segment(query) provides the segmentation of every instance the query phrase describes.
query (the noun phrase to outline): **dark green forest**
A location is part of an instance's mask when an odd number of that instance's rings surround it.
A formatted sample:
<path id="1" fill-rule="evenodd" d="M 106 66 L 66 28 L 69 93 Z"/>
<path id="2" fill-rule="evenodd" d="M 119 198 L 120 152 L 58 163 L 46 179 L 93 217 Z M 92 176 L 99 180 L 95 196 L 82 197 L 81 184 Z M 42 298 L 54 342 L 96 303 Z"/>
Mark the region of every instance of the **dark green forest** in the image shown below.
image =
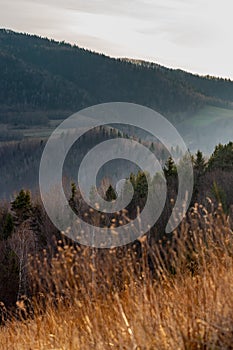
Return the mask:
<path id="1" fill-rule="evenodd" d="M 0 122 L 5 123 L 24 124 L 29 125 L 46 124 L 49 118 L 59 115 L 61 117 L 67 116 L 67 111 L 75 112 L 85 107 L 99 103 L 117 101 L 136 103 L 151 107 L 171 118 L 181 120 L 191 113 L 208 104 L 215 106 L 230 106 L 233 99 L 233 82 L 228 80 L 197 76 L 178 70 L 173 70 L 154 64 L 143 62 L 132 62 L 128 60 L 115 59 L 65 43 L 26 34 L 22 34 L 2 29 L 0 33 Z M 38 111 L 42 112 L 33 119 L 31 116 Z"/>

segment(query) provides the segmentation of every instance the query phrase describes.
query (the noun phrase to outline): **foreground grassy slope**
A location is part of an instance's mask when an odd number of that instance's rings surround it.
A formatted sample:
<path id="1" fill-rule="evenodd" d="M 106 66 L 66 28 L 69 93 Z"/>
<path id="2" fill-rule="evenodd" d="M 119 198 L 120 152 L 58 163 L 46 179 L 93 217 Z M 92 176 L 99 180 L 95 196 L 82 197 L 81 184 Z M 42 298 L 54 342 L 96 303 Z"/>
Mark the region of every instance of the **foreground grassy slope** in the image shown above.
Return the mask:
<path id="1" fill-rule="evenodd" d="M 0 339 L 1 349 L 8 350 L 36 350 L 63 349 L 78 350 L 139 349 L 162 350 L 179 349 L 184 350 L 209 349 L 232 349 L 233 334 L 233 253 L 232 218 L 224 215 L 219 207 L 217 211 L 204 217 L 201 215 L 203 208 L 194 207 L 189 221 L 183 224 L 179 233 L 174 233 L 173 240 L 164 245 L 157 244 L 152 249 L 145 238 L 141 239 L 141 256 L 135 255 L 132 250 L 125 248 L 121 253 L 115 249 L 103 252 L 98 256 L 97 252 L 87 248 L 78 250 L 68 246 L 60 247 L 50 266 L 46 258 L 40 263 L 33 262 L 33 280 L 41 291 L 35 307 L 35 318 L 30 320 L 10 321 L 0 330 Z M 151 258 L 155 269 L 152 275 L 147 261 L 148 254 Z M 24 304 L 18 305 L 23 312 Z M 56 290 L 56 299 L 52 290 Z"/>

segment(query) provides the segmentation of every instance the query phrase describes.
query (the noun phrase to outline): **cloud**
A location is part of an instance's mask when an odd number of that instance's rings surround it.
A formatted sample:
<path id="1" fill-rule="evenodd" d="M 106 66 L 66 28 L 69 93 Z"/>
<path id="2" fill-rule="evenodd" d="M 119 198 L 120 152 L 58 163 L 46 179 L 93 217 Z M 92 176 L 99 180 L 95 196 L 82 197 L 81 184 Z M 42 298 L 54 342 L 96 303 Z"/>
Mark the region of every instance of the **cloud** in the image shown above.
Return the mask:
<path id="1" fill-rule="evenodd" d="M 0 22 L 2 28 L 7 28 L 20 31 L 32 33 L 36 33 L 42 35 L 56 32 L 60 22 L 61 18 L 61 11 L 48 5 L 38 3 L 29 2 L 26 0 L 0 0 L 1 11 L 0 12 Z"/>
<path id="2" fill-rule="evenodd" d="M 233 76 L 233 70 L 232 66 L 233 54 L 231 48 L 231 35 L 233 27 L 231 16 L 232 10 L 232 0 L 211 1 L 207 0 L 89 0 L 0 0 L 1 11 L 0 16 L 1 27 L 33 33 L 52 38 L 69 41 L 93 50 L 103 52 L 113 56 L 127 56 L 149 60 L 153 60 L 162 64 L 204 73 Z"/>
<path id="3" fill-rule="evenodd" d="M 34 3 L 45 4 L 57 9 L 70 10 L 79 13 L 99 14 L 103 15 L 120 16 L 125 16 L 133 18 L 152 20 L 159 17 L 159 16 L 168 14 L 170 10 L 171 11 L 179 11 L 179 6 L 185 7 L 189 1 L 179 0 L 94 0 L 90 1 L 86 0 L 34 0 L 33 4 Z M 25 2 L 31 3 L 31 0 L 25 0 Z M 8 0 L 11 1 L 17 1 L 15 0 Z"/>

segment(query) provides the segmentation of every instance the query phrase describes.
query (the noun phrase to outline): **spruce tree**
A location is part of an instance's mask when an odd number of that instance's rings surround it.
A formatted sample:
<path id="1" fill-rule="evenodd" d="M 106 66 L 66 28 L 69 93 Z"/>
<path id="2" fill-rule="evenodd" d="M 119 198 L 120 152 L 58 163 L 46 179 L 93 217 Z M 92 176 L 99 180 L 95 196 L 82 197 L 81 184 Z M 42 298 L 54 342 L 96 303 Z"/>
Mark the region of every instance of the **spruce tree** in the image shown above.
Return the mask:
<path id="1" fill-rule="evenodd" d="M 21 190 L 18 195 L 15 199 L 11 204 L 11 208 L 13 213 L 14 213 L 15 219 L 17 225 L 21 224 L 22 222 L 30 218 L 32 213 L 32 208 L 30 192 L 29 191 Z"/>
<path id="2" fill-rule="evenodd" d="M 110 185 L 106 192 L 106 200 L 109 202 L 111 202 L 117 199 L 117 195 L 113 187 L 111 186 L 113 185 Z"/>
<path id="3" fill-rule="evenodd" d="M 165 164 L 164 171 L 166 177 L 170 177 L 178 175 L 177 174 L 177 168 L 172 158 L 173 157 L 169 157 Z"/>
<path id="4" fill-rule="evenodd" d="M 202 152 L 199 149 L 196 154 L 196 158 L 194 160 L 194 169 L 199 173 L 197 174 L 202 174 L 205 170 L 206 166 L 206 162 Z"/>

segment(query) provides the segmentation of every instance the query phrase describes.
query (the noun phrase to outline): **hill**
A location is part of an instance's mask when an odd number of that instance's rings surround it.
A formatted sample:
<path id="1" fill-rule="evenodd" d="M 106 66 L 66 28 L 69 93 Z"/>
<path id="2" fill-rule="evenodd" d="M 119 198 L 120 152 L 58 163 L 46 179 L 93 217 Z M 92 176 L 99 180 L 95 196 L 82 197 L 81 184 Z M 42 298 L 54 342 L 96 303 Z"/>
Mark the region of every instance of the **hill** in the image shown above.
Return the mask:
<path id="1" fill-rule="evenodd" d="M 167 78 L 174 79 L 181 84 L 184 83 L 191 87 L 197 92 L 206 96 L 213 97 L 223 101 L 233 101 L 233 93 L 232 86 L 233 82 L 229 79 L 207 75 L 206 76 L 202 76 L 184 71 L 180 69 L 175 69 L 167 68 L 158 64 L 140 60 L 129 59 L 125 59 L 125 61 L 134 63 L 134 64 L 150 69 L 158 70 L 164 74 Z M 230 103 L 229 106 L 232 107 L 232 103 Z"/>
<path id="2" fill-rule="evenodd" d="M 177 127 L 192 152 L 200 148 L 209 155 L 217 143 L 227 143 L 233 139 L 233 82 L 230 80 L 207 76 L 199 76 L 179 70 L 170 69 L 157 64 L 143 61 L 124 59 L 115 59 L 71 45 L 67 43 L 1 29 L 0 34 L 0 141 L 6 141 L 19 140 L 25 138 L 47 138 L 62 119 L 83 108 L 100 103 L 116 101 L 121 101 L 137 103 L 150 107 L 162 113 Z M 144 138 L 144 134 L 138 136 Z"/>
<path id="3" fill-rule="evenodd" d="M 181 121 L 188 115 L 209 104 L 216 106 L 229 106 L 229 102 L 233 101 L 233 82 L 196 76 L 181 71 L 171 70 L 161 66 L 144 62 L 140 63 L 110 58 L 104 55 L 96 53 L 65 43 L 2 29 L 0 29 L 0 123 L 28 123 L 28 117 L 24 121 L 26 112 L 32 114 L 41 110 L 44 119 L 59 115 L 63 116 L 67 115 L 67 111 L 73 112 L 94 104 L 113 101 L 124 101 L 136 103 L 151 107 L 165 114 L 171 118 Z M 40 124 L 41 120 L 37 113 L 33 123 Z M 226 90 L 225 95 L 221 92 Z"/>

